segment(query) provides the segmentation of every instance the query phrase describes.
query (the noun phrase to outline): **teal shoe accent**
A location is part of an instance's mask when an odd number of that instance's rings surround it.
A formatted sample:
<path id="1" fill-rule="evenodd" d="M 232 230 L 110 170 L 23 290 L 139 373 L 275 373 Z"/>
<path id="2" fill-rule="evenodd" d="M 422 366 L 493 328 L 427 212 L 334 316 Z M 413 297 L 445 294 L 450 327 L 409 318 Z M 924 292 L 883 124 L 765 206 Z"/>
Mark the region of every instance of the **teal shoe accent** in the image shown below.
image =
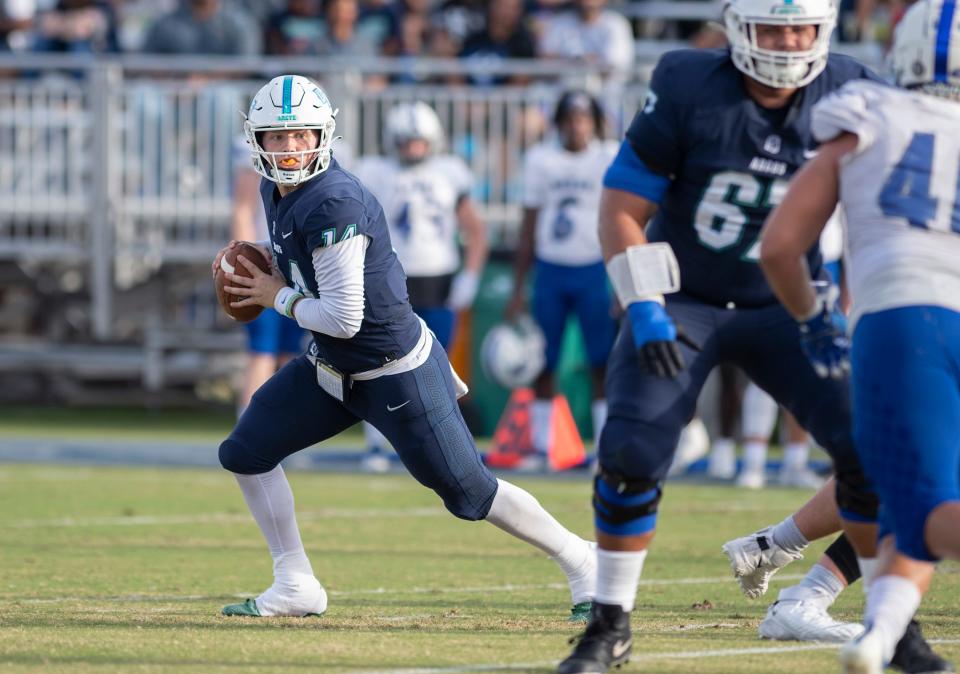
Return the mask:
<path id="1" fill-rule="evenodd" d="M 252 598 L 248 598 L 243 603 L 231 604 L 227 605 L 222 608 L 221 613 L 226 616 L 235 616 L 262 617 L 256 605 L 256 601 Z"/>
<path id="2" fill-rule="evenodd" d="M 571 614 L 568 619 L 568 622 L 573 623 L 585 623 L 589 622 L 591 614 L 593 603 L 592 601 L 586 601 L 575 604 L 571 609 Z"/>

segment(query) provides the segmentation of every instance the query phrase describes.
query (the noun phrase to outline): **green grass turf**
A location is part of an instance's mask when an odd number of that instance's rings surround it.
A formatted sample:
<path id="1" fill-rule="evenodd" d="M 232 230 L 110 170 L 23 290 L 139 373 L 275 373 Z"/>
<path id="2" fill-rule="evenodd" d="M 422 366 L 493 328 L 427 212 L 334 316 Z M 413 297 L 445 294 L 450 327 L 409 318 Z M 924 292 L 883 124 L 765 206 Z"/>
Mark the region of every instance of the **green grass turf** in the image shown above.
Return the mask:
<path id="1" fill-rule="evenodd" d="M 461 522 L 444 513 L 435 496 L 404 475 L 377 476 L 291 473 L 304 539 L 318 575 L 330 593 L 330 609 L 322 618 L 290 619 L 222 618 L 220 606 L 260 591 L 270 582 L 270 559 L 232 478 L 220 471 L 0 465 L 0 672 L 390 672 L 551 671 L 578 628 L 564 622 L 569 600 L 560 572 L 542 555 L 485 524 Z M 784 517 L 805 499 L 805 492 L 771 489 L 760 493 L 693 485 L 670 485 L 663 503 L 660 532 L 646 566 L 633 622 L 636 635 L 635 660 L 622 671 L 654 673 L 819 673 L 837 671 L 832 649 L 684 658 L 685 653 L 780 646 L 756 640 L 755 631 L 768 602 L 742 599 L 719 549 L 723 541 Z M 585 536 L 591 531 L 588 480 L 519 479 L 564 523 Z M 937 577 L 921 616 L 930 637 L 953 638 L 960 632 L 958 567 L 946 564 Z M 863 597 L 857 587 L 842 596 L 833 613 L 853 620 Z M 801 574 L 822 548 L 818 546 L 786 573 Z M 960 657 L 958 644 L 942 644 L 940 650 Z M 706 598 L 714 607 L 704 610 L 691 608 Z"/>

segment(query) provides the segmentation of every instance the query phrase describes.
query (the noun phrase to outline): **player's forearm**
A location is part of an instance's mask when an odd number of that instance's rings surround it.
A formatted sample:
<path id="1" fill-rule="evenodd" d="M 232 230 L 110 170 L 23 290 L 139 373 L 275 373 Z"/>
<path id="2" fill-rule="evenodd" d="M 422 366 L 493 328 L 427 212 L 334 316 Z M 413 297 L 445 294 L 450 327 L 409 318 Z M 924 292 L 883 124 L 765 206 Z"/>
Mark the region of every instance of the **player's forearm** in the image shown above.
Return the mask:
<path id="1" fill-rule="evenodd" d="M 635 245 L 642 245 L 647 242 L 644 232 L 644 228 L 648 220 L 656 212 L 657 206 L 642 197 L 616 189 L 604 188 L 602 193 L 599 214 L 599 236 L 604 259 L 608 262 L 616 255 Z"/>
<path id="2" fill-rule="evenodd" d="M 805 256 L 779 258 L 760 259 L 768 282 L 774 293 L 790 314 L 798 320 L 804 320 L 813 312 L 816 302 L 816 295 L 812 285 L 809 271 Z"/>
<path id="3" fill-rule="evenodd" d="M 522 289 L 534 259 L 535 227 L 539 209 L 525 208 L 516 251 L 514 258 L 514 285 L 515 291 Z"/>
<path id="4" fill-rule="evenodd" d="M 472 209 L 470 215 L 464 220 L 463 231 L 465 239 L 464 254 L 464 269 L 479 275 L 482 271 L 489 253 L 489 243 L 486 225 Z"/>

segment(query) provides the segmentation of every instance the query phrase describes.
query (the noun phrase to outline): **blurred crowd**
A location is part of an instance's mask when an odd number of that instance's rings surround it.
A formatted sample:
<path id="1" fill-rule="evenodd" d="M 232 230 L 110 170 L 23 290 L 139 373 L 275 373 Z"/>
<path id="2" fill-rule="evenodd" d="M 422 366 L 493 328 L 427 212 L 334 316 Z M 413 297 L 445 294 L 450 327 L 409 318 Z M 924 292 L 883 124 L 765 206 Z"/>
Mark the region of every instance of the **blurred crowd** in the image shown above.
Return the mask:
<path id="1" fill-rule="evenodd" d="M 340 55 L 350 56 L 437 57 L 494 60 L 506 58 L 566 58 L 598 64 L 616 72 L 632 65 L 636 39 L 681 39 L 702 47 L 722 44 L 722 33 L 709 19 L 717 3 L 704 0 L 704 20 L 672 19 L 662 9 L 671 3 L 660 0 L 329 0 L 0 0 L 0 52 L 119 53 L 309 56 Z M 886 41 L 907 0 L 841 0 L 838 35 L 842 41 Z M 658 13 L 644 10 L 658 4 Z"/>

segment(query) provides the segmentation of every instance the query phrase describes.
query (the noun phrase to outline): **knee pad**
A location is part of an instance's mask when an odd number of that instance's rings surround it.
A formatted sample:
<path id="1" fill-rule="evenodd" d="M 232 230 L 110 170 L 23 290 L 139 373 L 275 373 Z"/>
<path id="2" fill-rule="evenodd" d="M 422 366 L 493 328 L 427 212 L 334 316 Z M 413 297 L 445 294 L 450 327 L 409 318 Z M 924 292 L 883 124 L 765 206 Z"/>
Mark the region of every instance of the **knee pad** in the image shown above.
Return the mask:
<path id="1" fill-rule="evenodd" d="M 878 497 L 872 490 L 866 477 L 860 469 L 841 472 L 839 470 L 836 475 L 836 499 L 838 508 L 843 519 L 867 523 L 876 522 L 878 517 L 879 503 Z"/>
<path id="2" fill-rule="evenodd" d="M 222 467 L 230 472 L 249 475 L 268 472 L 276 467 L 277 463 L 270 463 L 257 456 L 244 445 L 231 436 L 226 439 L 219 447 L 219 460 Z"/>
<path id="3" fill-rule="evenodd" d="M 593 501 L 596 528 L 603 533 L 615 536 L 632 536 L 645 534 L 655 530 L 658 505 L 662 495 L 661 483 L 647 479 L 629 479 L 601 468 L 594 482 L 594 496 Z"/>
<path id="4" fill-rule="evenodd" d="M 436 493 L 440 496 L 447 510 L 457 518 L 469 521 L 478 521 L 486 518 L 490 510 L 498 489 L 498 482 L 489 471 L 484 468 L 483 472 L 478 471 L 472 476 L 457 483 L 435 489 Z"/>

